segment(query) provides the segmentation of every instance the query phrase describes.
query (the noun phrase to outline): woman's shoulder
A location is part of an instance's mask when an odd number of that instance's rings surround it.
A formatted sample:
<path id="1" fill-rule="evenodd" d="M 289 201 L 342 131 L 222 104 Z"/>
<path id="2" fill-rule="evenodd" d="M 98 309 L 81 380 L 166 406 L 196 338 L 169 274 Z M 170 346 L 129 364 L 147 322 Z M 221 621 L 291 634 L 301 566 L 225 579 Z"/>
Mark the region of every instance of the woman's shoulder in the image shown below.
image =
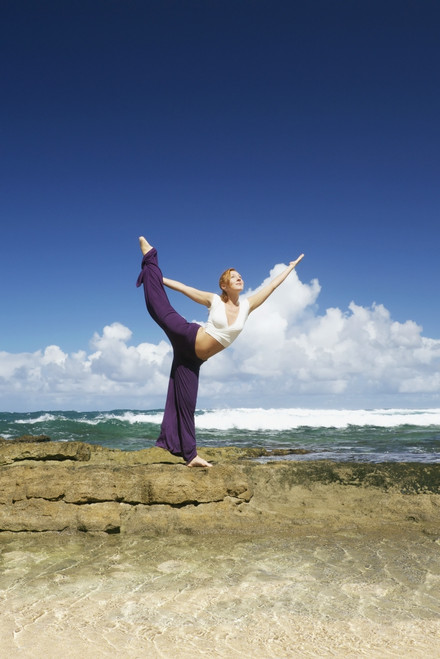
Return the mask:
<path id="1" fill-rule="evenodd" d="M 217 306 L 220 302 L 221 304 L 222 300 L 220 296 L 216 293 L 212 293 L 212 297 L 211 306 Z"/>
<path id="2" fill-rule="evenodd" d="M 250 302 L 248 297 L 241 297 L 241 295 L 239 300 L 240 302 L 240 307 L 244 309 L 245 311 L 249 311 L 250 307 Z"/>
<path id="3" fill-rule="evenodd" d="M 217 307 L 222 303 L 221 297 L 217 294 L 215 293 L 211 293 L 211 300 L 209 305 L 209 309 L 212 310 Z"/>

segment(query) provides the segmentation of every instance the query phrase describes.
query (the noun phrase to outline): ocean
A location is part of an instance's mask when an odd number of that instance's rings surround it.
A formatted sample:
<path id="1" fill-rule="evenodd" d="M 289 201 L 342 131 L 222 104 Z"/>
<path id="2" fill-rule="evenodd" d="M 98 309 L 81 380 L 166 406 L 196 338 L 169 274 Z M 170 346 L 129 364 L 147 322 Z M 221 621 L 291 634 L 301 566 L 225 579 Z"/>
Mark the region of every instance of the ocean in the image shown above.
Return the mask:
<path id="1" fill-rule="evenodd" d="M 292 459 L 296 460 L 325 459 L 340 461 L 386 462 L 411 462 L 434 463 L 440 461 L 440 409 L 387 409 L 353 410 L 286 408 L 280 409 L 245 408 L 198 410 L 196 416 L 197 446 L 217 447 L 226 446 L 249 447 L 262 447 L 270 451 L 274 449 L 293 450 L 291 455 L 267 457 L 263 460 Z M 158 435 L 163 411 L 157 410 L 120 410 L 87 412 L 67 411 L 41 411 L 25 413 L 0 413 L 0 436 L 9 439 L 25 435 L 47 435 L 54 441 L 80 441 L 128 451 L 152 447 Z"/>

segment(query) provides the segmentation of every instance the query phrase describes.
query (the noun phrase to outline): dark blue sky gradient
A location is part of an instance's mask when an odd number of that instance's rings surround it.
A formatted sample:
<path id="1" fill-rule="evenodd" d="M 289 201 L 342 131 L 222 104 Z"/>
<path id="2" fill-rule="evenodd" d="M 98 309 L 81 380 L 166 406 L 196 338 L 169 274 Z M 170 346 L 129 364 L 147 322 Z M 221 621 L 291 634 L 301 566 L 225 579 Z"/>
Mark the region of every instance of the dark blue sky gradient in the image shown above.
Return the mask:
<path id="1" fill-rule="evenodd" d="M 439 338 L 440 314 L 438 302 L 439 260 L 440 5 L 436 2 L 274 1 L 36 1 L 1 2 L 2 102 L 0 106 L 2 155 L 1 176 L 2 249 L 1 270 L 2 327 L 0 349 L 15 352 L 32 351 L 54 342 L 68 352 L 86 347 L 92 334 L 115 320 L 133 329 L 135 342 L 160 336 L 146 317 L 140 293 L 133 287 L 140 263 L 136 237 L 143 232 L 158 248 L 165 275 L 208 290 L 216 290 L 218 274 L 231 264 L 240 270 L 248 286 L 257 287 L 275 263 L 287 262 L 303 251 L 307 254 L 298 273 L 303 282 L 318 278 L 323 289 L 318 300 L 320 312 L 333 305 L 345 310 L 352 299 L 359 305 L 383 303 L 398 322 L 411 319 L 424 326 L 424 335 Z M 189 318 L 204 316 L 190 301 L 174 298 Z"/>

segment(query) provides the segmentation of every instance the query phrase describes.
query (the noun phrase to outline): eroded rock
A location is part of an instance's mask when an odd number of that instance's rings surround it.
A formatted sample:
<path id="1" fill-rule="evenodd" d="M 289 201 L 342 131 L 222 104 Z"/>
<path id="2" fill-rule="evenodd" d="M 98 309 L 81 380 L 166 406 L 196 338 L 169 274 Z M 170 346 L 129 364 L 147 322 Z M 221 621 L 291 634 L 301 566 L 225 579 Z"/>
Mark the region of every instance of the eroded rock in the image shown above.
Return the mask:
<path id="1" fill-rule="evenodd" d="M 402 524 L 412 526 L 431 534 L 440 534 L 440 464 L 376 464 L 336 463 L 328 461 L 270 461 L 263 464 L 254 459 L 268 454 L 264 449 L 241 449 L 232 447 L 200 450 L 200 455 L 214 463 L 211 469 L 189 468 L 179 459 L 158 448 L 130 452 L 108 449 L 76 442 L 5 442 L 0 444 L 0 531 L 28 532 L 65 531 L 154 534 L 176 532 L 260 532 L 263 527 L 274 532 L 296 534 L 314 529 L 337 530 L 355 528 L 400 528 Z"/>

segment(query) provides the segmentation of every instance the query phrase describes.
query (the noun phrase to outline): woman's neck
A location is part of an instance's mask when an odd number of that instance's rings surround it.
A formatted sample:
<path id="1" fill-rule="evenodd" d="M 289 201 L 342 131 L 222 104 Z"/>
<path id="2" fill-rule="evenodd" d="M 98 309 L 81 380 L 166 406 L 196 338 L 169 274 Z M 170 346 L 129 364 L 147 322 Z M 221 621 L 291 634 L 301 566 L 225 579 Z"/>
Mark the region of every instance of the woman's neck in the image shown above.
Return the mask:
<path id="1" fill-rule="evenodd" d="M 239 303 L 239 298 L 240 294 L 238 293 L 233 295 L 228 295 L 228 297 L 225 303 L 226 304 L 230 303 L 232 305 L 237 306 Z"/>

